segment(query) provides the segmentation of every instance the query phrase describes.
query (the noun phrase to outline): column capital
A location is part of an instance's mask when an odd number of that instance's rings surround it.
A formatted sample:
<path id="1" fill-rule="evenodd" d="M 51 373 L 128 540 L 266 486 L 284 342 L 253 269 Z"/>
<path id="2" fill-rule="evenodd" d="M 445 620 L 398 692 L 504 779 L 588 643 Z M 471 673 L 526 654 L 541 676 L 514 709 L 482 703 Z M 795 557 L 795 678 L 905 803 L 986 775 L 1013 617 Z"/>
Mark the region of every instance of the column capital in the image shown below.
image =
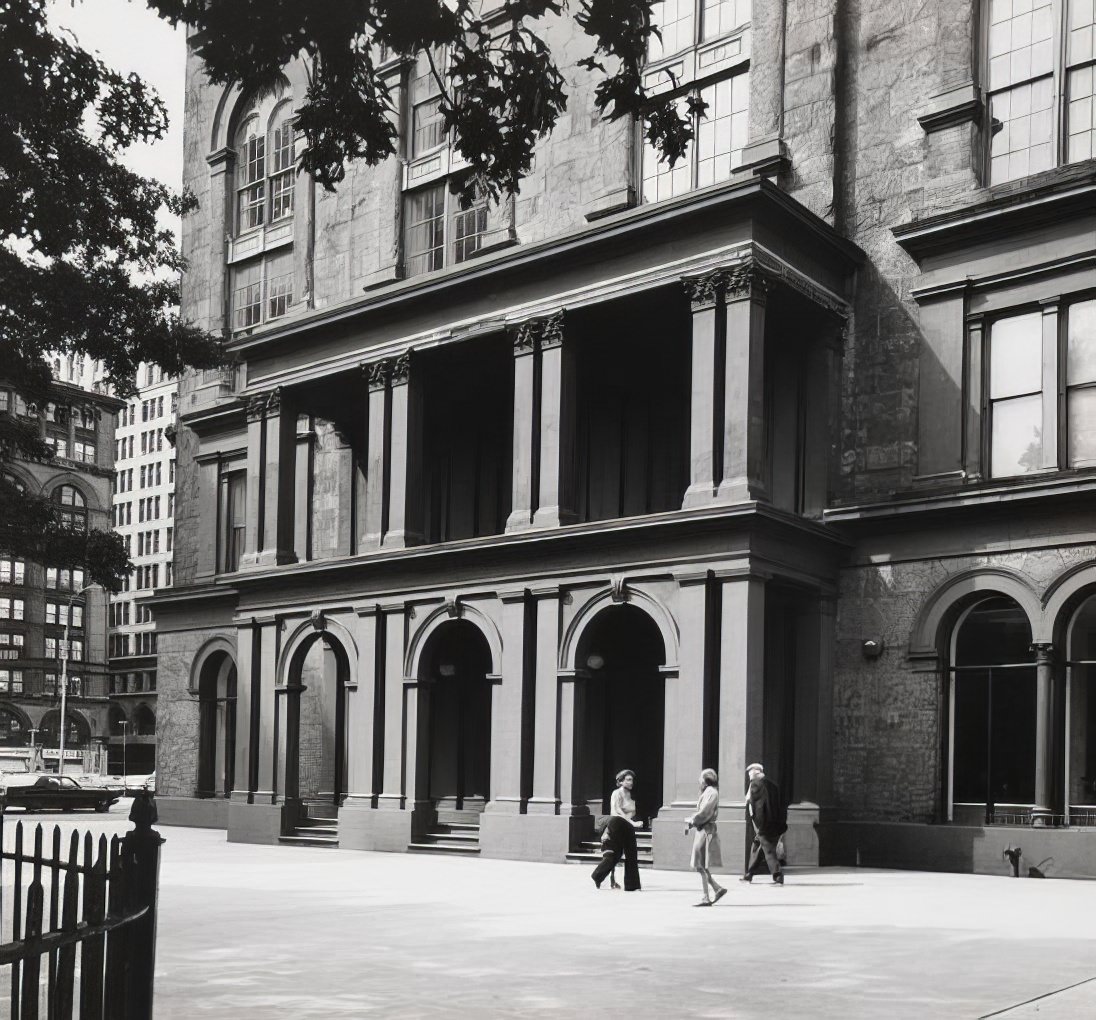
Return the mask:
<path id="1" fill-rule="evenodd" d="M 1052 643 L 1048 642 L 1034 642 L 1031 646 L 1035 653 L 1037 665 L 1049 665 L 1053 663 L 1054 659 L 1054 647 Z"/>
<path id="2" fill-rule="evenodd" d="M 548 316 L 535 317 L 523 321 L 511 327 L 512 338 L 515 356 L 531 353 L 535 350 L 559 346 L 563 343 L 564 329 L 564 311 L 560 310 Z"/>
<path id="3" fill-rule="evenodd" d="M 267 404 L 267 394 L 259 394 L 249 398 L 246 407 L 246 412 L 248 421 L 261 421 L 265 416 Z"/>
<path id="4" fill-rule="evenodd" d="M 533 353 L 536 347 L 539 330 L 539 320 L 528 320 L 519 324 L 510 330 L 514 356 L 517 357 Z"/>
<path id="5" fill-rule="evenodd" d="M 561 346 L 564 338 L 564 314 L 562 310 L 541 321 L 542 325 L 540 339 L 540 345 L 542 349 Z"/>
<path id="6" fill-rule="evenodd" d="M 682 279 L 682 283 L 691 302 L 693 311 L 697 311 L 714 307 L 723 296 L 728 273 L 726 269 L 716 269 L 695 277 L 686 277 Z"/>
<path id="7" fill-rule="evenodd" d="M 409 381 L 411 369 L 411 352 L 408 351 L 401 354 L 391 362 L 389 378 L 393 386 L 406 385 Z"/>
<path id="8" fill-rule="evenodd" d="M 726 300 L 750 300 L 764 304 L 773 286 L 774 281 L 755 258 L 751 257 L 730 269 L 726 274 L 725 291 Z"/>
<path id="9" fill-rule="evenodd" d="M 369 391 L 383 390 L 387 385 L 390 373 L 391 362 L 387 359 L 383 359 L 376 362 L 366 363 L 361 366 L 362 373 L 366 378 Z"/>
<path id="10" fill-rule="evenodd" d="M 274 416 L 280 414 L 282 402 L 282 387 L 279 386 L 270 391 L 267 395 L 266 400 L 266 412 L 267 416 Z"/>

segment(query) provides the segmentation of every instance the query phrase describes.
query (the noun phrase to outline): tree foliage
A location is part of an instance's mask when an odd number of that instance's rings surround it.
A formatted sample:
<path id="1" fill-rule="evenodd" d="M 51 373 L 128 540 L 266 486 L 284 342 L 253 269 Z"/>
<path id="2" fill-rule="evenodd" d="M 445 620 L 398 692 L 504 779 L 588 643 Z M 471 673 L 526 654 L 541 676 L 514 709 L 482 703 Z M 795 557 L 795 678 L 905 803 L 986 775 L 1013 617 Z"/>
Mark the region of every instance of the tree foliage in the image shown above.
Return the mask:
<path id="1" fill-rule="evenodd" d="M 301 168 L 330 191 L 344 178 L 348 163 L 358 158 L 374 164 L 395 153 L 398 142 L 392 95 L 378 67 L 392 55 L 448 53 L 447 71 L 434 67 L 442 90 L 441 115 L 470 171 L 464 192 L 514 193 L 530 171 L 536 142 L 549 134 L 568 104 L 566 82 L 549 43 L 551 22 L 571 17 L 590 39 L 592 54 L 578 63 L 596 75 L 595 107 L 607 119 L 644 118 L 647 139 L 672 163 L 682 158 L 692 137 L 691 121 L 672 103 L 654 101 L 643 83 L 642 69 L 652 32 L 651 0 L 327 0 L 148 0 L 148 4 L 173 23 L 187 23 L 195 33 L 190 40 L 214 84 L 239 83 L 247 91 L 272 89 L 289 62 L 304 57 L 311 77 L 295 125 L 307 140 Z M 686 108 L 690 112 L 706 105 L 694 98 Z"/>
<path id="2" fill-rule="evenodd" d="M 103 362 L 106 382 L 122 397 L 133 392 L 138 364 L 151 362 L 176 375 L 188 366 L 211 367 L 223 359 L 218 339 L 180 320 L 177 277 L 184 265 L 171 233 L 156 222 L 161 208 L 180 214 L 187 202 L 168 188 L 127 169 L 118 158 L 133 143 L 159 140 L 168 128 L 165 107 L 155 92 L 135 75 L 123 76 L 83 49 L 71 35 L 53 32 L 47 23 L 45 0 L 3 0 L 0 4 L 0 258 L 0 378 L 38 408 L 54 397 L 49 360 L 53 354 L 81 356 Z M 85 563 L 93 580 L 115 588 L 130 565 L 119 537 L 109 533 L 82 538 L 62 529 L 51 503 L 0 483 L 0 547 L 12 554 L 63 564 Z M 51 453 L 27 424 L 0 412 L 0 467 L 9 459 L 47 460 Z"/>

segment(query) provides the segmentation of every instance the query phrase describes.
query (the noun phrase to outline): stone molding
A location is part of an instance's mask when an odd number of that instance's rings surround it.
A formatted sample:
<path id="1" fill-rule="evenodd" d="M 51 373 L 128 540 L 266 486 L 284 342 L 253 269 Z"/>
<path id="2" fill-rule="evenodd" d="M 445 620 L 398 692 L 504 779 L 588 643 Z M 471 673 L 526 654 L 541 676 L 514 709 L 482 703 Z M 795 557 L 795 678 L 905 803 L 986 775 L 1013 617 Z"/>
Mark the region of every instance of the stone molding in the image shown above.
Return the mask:
<path id="1" fill-rule="evenodd" d="M 383 390 L 387 385 L 390 373 L 391 362 L 388 358 L 375 362 L 369 363 L 362 366 L 362 372 L 366 376 L 368 388 L 372 391 Z"/>
<path id="2" fill-rule="evenodd" d="M 281 409 L 281 399 L 282 387 L 278 386 L 269 392 L 257 394 L 249 398 L 247 402 L 247 421 L 259 421 L 279 414 Z"/>
<path id="3" fill-rule="evenodd" d="M 564 338 L 564 311 L 561 309 L 548 316 L 536 317 L 525 320 L 511 327 L 512 342 L 515 356 L 520 356 L 538 350 L 543 350 L 561 346 Z"/>
<path id="4" fill-rule="evenodd" d="M 405 385 L 409 382 L 411 370 L 411 359 L 409 351 L 405 351 L 394 359 L 391 363 L 389 375 L 391 386 Z"/>

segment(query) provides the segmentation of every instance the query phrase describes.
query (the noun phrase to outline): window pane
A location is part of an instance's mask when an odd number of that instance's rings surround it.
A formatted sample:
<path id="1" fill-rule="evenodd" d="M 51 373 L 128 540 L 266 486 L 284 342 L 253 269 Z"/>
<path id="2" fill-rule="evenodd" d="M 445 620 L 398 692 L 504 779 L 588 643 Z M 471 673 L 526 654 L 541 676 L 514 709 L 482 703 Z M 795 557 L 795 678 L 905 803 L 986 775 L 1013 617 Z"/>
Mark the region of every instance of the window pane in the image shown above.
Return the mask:
<path id="1" fill-rule="evenodd" d="M 1068 466 L 1075 468 L 1089 468 L 1096 467 L 1096 387 L 1087 387 L 1068 391 L 1067 397 L 1067 416 Z"/>
<path id="2" fill-rule="evenodd" d="M 415 275 L 441 268 L 444 260 L 444 248 L 445 184 L 440 184 L 407 196 L 405 238 L 408 275 Z"/>
<path id="3" fill-rule="evenodd" d="M 266 162 L 265 157 L 265 137 L 259 133 L 259 123 L 257 118 L 251 118 L 241 130 L 237 147 L 238 229 L 242 231 L 261 225 L 264 219 Z"/>
<path id="4" fill-rule="evenodd" d="M 643 202 L 651 202 L 664 200 L 687 192 L 692 186 L 692 173 L 693 143 L 689 145 L 683 157 L 671 167 L 645 138 L 643 152 Z M 679 113 L 686 115 L 685 101 L 680 99 L 676 101 Z"/>
<path id="5" fill-rule="evenodd" d="M 252 327 L 260 321 L 262 296 L 261 291 L 262 266 L 257 263 L 234 270 L 234 324 L 236 329 Z"/>
<path id="6" fill-rule="evenodd" d="M 1068 63 L 1071 65 L 1091 60 L 1096 56 L 1096 5 L 1092 0 L 1069 0 L 1068 39 Z"/>
<path id="7" fill-rule="evenodd" d="M 470 258 L 483 246 L 488 224 L 488 206 L 486 200 L 478 200 L 468 209 L 459 209 L 456 199 L 453 199 L 454 210 L 452 229 L 454 263 L 460 263 Z"/>
<path id="8" fill-rule="evenodd" d="M 1041 389 L 1042 362 L 1042 315 L 1038 312 L 998 320 L 991 326 L 989 355 L 990 363 L 990 398 L 995 399 L 1036 392 Z"/>
<path id="9" fill-rule="evenodd" d="M 1053 33 L 1052 0 L 1014 0 L 1014 3 L 993 3 L 991 7 L 989 41 L 990 73 L 989 88 L 995 90 L 1050 73 L 1053 68 Z"/>
<path id="10" fill-rule="evenodd" d="M 412 112 L 412 158 L 437 148 L 444 140 L 444 122 L 440 112 L 441 100 L 436 98 L 415 106 Z"/>
<path id="11" fill-rule="evenodd" d="M 694 10 L 695 0 L 660 0 L 651 6 L 652 23 L 661 31 L 661 40 L 653 34 L 650 38 L 648 49 L 648 60 L 653 61 L 675 54 L 692 46 L 694 39 Z"/>
<path id="12" fill-rule="evenodd" d="M 1071 304 L 1067 313 L 1067 369 L 1066 376 L 1068 385 L 1092 382 L 1096 382 L 1096 299 Z"/>
<path id="13" fill-rule="evenodd" d="M 1094 95 L 1096 79 L 1096 64 L 1068 72 L 1068 145 L 1067 162 L 1074 162 L 1092 158 L 1096 149 L 1096 99 Z"/>
<path id="14" fill-rule="evenodd" d="M 1052 165 L 1053 105 L 1052 77 L 1048 76 L 1034 82 L 1019 86 L 990 97 L 990 119 L 998 121 L 1003 125 L 991 138 L 991 183 L 996 184 L 1023 177 L 1049 169 Z"/>
<path id="15" fill-rule="evenodd" d="M 704 0 L 702 28 L 702 40 L 707 41 L 717 38 L 750 21 L 751 17 L 751 0 Z"/>
<path id="16" fill-rule="evenodd" d="M 741 158 L 741 152 L 748 139 L 748 75 L 740 75 L 711 85 L 701 91 L 701 97 L 708 105 L 705 116 L 700 120 L 697 137 L 698 183 L 700 187 L 728 179 Z"/>
<path id="17" fill-rule="evenodd" d="M 1042 394 L 994 402 L 992 406 L 991 473 L 992 477 L 1007 477 L 1040 470 L 1042 462 Z"/>
<path id="18" fill-rule="evenodd" d="M 271 198 L 271 222 L 275 221 L 292 215 L 295 179 L 294 140 L 294 132 L 293 125 L 285 120 L 289 115 L 289 107 L 284 107 L 281 121 L 276 121 L 272 131 L 271 176 L 270 182 Z"/>

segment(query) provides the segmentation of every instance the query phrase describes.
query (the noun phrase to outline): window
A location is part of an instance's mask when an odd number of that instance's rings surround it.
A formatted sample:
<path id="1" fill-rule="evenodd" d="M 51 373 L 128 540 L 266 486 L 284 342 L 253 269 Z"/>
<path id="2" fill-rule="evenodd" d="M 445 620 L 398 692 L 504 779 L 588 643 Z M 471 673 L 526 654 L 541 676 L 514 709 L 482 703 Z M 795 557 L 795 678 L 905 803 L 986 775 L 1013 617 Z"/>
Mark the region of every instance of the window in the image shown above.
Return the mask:
<path id="1" fill-rule="evenodd" d="M 80 491 L 71 485 L 62 485 L 54 491 L 53 500 L 61 506 L 60 519 L 62 526 L 71 530 L 80 531 L 87 531 L 87 518 L 86 499 Z"/>
<path id="2" fill-rule="evenodd" d="M 167 527 L 165 534 L 165 551 L 170 552 L 173 550 L 173 527 Z"/>
<path id="3" fill-rule="evenodd" d="M 1093 0 L 989 0 L 987 84 L 991 130 L 989 175 L 991 185 L 1014 180 L 1066 163 L 1093 158 L 1096 127 L 1093 101 L 1096 60 L 1096 22 Z"/>
<path id="4" fill-rule="evenodd" d="M 0 631 L 0 660 L 12 660 L 22 658 L 25 638 L 22 633 L 6 632 Z"/>
<path id="5" fill-rule="evenodd" d="M 25 561 L 18 559 L 4 558 L 0 557 L 0 584 L 11 584 L 20 585 L 24 584 L 25 578 Z"/>
<path id="6" fill-rule="evenodd" d="M 20 599 L 4 597 L 0 597 L 0 619 L 20 620 L 24 620 L 24 600 Z"/>
<path id="7" fill-rule="evenodd" d="M 222 475 L 222 517 L 224 528 L 221 538 L 221 554 L 219 558 L 223 572 L 232 572 L 238 570 L 244 547 L 246 524 L 246 474 L 242 472 L 232 472 Z"/>
<path id="8" fill-rule="evenodd" d="M 9 693 L 21 693 L 23 690 L 23 680 L 24 676 L 22 670 L 0 669 L 0 692 Z"/>
<path id="9" fill-rule="evenodd" d="M 407 271 L 409 275 L 416 275 L 442 268 L 444 261 L 445 184 L 443 183 L 407 196 L 406 248 L 407 256 Z"/>
<path id="10" fill-rule="evenodd" d="M 1013 477 L 1034 472 L 1096 467 L 1096 299 L 1066 300 L 1060 305 L 1000 318 L 989 324 L 985 352 L 987 363 L 985 417 L 987 423 L 986 450 L 991 478 Z M 1047 366 L 1061 365 L 1061 388 L 1043 389 Z"/>
<path id="11" fill-rule="evenodd" d="M 645 202 L 659 201 L 728 179 L 739 165 L 748 138 L 749 84 L 744 43 L 751 18 L 751 0 L 663 0 L 652 7 L 652 17 L 662 34 L 662 39 L 651 36 L 647 64 L 653 68 L 643 76 L 647 87 L 669 94 L 666 101 L 675 103 L 680 114 L 687 116 L 687 97 L 697 97 L 706 104 L 704 116 L 693 115 L 694 139 L 681 159 L 672 166 L 644 139 L 642 157 L 642 195 Z M 675 57 L 673 65 L 658 65 L 669 57 Z"/>
<path id="12" fill-rule="evenodd" d="M 410 154 L 412 159 L 437 149 L 446 141 L 443 119 L 440 112 L 441 100 L 441 91 L 427 55 L 423 52 L 419 54 L 410 73 L 409 92 L 411 107 L 411 137 Z M 445 54 L 441 49 L 433 52 L 433 64 L 438 74 L 445 74 Z"/>

